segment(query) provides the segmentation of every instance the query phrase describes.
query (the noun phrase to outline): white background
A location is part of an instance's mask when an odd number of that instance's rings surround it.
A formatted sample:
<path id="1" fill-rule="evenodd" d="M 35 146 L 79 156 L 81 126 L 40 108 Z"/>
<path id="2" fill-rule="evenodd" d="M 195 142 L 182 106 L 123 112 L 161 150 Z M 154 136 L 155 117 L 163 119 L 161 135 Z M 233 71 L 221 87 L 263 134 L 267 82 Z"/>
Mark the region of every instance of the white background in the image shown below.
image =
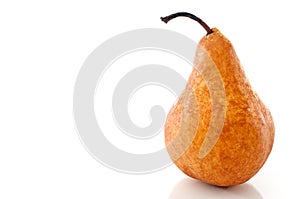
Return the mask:
<path id="1" fill-rule="evenodd" d="M 0 198 L 169 198 L 267 198 L 297 198 L 299 194 L 297 190 L 300 176 L 299 167 L 299 119 L 300 105 L 299 89 L 300 81 L 299 74 L 300 61 L 299 57 L 300 35 L 299 21 L 300 15 L 297 1 L 287 0 L 275 1 L 191 0 L 187 1 L 171 0 L 81 1 L 19 1 L 1 1 L 0 8 Z M 186 11 L 196 14 L 212 26 L 216 26 L 220 30 L 232 41 L 252 85 L 272 112 L 276 127 L 276 137 L 273 150 L 267 162 L 257 175 L 244 185 L 227 189 L 218 189 L 192 180 L 185 176 L 173 165 L 159 172 L 145 175 L 130 175 L 116 172 L 105 167 L 92 158 L 82 145 L 76 131 L 72 113 L 72 96 L 76 77 L 85 59 L 98 45 L 117 34 L 137 28 L 162 28 L 179 32 L 197 41 L 206 33 L 197 23 L 186 19 L 177 19 L 166 25 L 159 20 L 160 16 L 167 15 L 178 11 Z M 166 93 L 169 97 L 166 106 L 170 106 L 175 100 Z M 156 100 L 155 92 L 150 91 Z M 146 109 L 143 114 L 149 115 Z M 160 146 L 154 146 L 154 151 Z"/>

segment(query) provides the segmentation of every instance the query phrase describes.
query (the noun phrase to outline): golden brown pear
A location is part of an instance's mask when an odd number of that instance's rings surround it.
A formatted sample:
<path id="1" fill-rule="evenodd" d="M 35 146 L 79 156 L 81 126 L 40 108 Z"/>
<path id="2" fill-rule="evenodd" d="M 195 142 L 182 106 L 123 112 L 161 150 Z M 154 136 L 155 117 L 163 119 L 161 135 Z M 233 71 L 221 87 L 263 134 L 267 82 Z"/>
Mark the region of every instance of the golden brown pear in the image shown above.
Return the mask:
<path id="1" fill-rule="evenodd" d="M 165 141 L 169 155 L 178 168 L 183 171 L 186 175 L 217 186 L 231 186 L 240 184 L 245 182 L 255 175 L 263 165 L 267 159 L 271 151 L 274 139 L 274 124 L 270 112 L 251 87 L 233 47 L 229 40 L 216 28 L 211 29 L 200 19 L 189 13 L 181 12 L 160 19 L 167 23 L 170 20 L 179 16 L 183 16 L 191 18 L 197 21 L 206 29 L 207 33 L 199 42 L 194 62 L 194 67 L 186 86 L 185 90 L 171 109 L 167 117 L 165 125 Z"/>

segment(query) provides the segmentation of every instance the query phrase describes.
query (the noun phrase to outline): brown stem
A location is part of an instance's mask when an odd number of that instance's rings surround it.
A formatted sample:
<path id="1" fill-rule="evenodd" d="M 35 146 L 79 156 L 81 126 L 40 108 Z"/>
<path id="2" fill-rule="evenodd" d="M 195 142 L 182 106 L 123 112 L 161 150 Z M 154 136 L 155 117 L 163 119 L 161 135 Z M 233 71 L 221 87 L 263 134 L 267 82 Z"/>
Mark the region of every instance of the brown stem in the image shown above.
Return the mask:
<path id="1" fill-rule="evenodd" d="M 188 17 L 196 21 L 206 30 L 207 34 L 208 35 L 214 32 L 212 30 L 205 22 L 204 23 L 201 19 L 194 15 L 190 13 L 186 12 L 177 12 L 179 13 L 175 13 L 165 17 L 161 17 L 161 20 L 166 23 L 167 23 L 171 20 L 177 17 L 182 17 L 180 16 L 187 17 Z"/>

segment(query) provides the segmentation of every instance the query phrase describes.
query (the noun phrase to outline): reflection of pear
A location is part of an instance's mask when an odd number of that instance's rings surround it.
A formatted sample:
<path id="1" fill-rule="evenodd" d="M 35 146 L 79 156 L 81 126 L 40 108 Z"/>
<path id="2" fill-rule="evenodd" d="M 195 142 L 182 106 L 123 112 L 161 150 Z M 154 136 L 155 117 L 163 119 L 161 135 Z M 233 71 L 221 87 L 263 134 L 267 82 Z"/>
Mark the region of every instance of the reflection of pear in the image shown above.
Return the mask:
<path id="1" fill-rule="evenodd" d="M 187 175 L 213 185 L 222 186 L 230 186 L 240 184 L 248 180 L 258 172 L 265 162 L 268 156 L 271 151 L 274 139 L 274 125 L 270 112 L 252 89 L 245 75 L 241 65 L 232 45 L 229 40 L 222 35 L 216 28 L 211 29 L 201 20 L 192 14 L 186 13 L 177 13 L 160 19 L 167 23 L 170 20 L 179 16 L 184 16 L 189 17 L 199 22 L 207 31 L 207 35 L 199 42 L 194 63 L 194 68 L 189 79 L 186 87 L 179 99 L 170 111 L 165 124 L 165 140 L 169 155 L 177 166 Z M 221 79 L 222 85 L 219 85 L 218 77 Z M 213 66 L 218 70 L 212 70 Z M 224 92 L 222 96 L 222 88 Z"/>
<path id="2" fill-rule="evenodd" d="M 264 198 L 262 196 L 255 187 L 248 183 L 245 183 L 239 186 L 235 186 L 226 188 L 213 186 L 191 179 L 183 179 L 174 187 L 169 197 L 169 199 L 208 199 L 206 198 L 213 199 L 227 198 L 234 199 L 260 199 Z"/>

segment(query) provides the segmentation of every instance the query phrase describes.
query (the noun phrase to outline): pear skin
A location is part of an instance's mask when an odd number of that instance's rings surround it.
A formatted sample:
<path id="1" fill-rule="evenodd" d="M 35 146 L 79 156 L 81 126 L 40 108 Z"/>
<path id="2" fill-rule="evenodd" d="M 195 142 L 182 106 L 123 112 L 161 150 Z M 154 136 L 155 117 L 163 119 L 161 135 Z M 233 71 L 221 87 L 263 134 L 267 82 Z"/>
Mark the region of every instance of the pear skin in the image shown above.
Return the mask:
<path id="1" fill-rule="evenodd" d="M 198 179 L 209 184 L 226 187 L 240 184 L 245 182 L 255 175 L 265 163 L 272 149 L 275 129 L 273 120 L 270 112 L 253 90 L 246 76 L 242 66 L 230 41 L 216 28 L 213 28 L 199 41 L 194 62 L 194 68 L 187 83 L 186 88 L 171 109 L 167 117 L 165 124 L 165 142 L 169 154 L 172 160 L 180 170 L 190 177 Z M 213 78 L 208 79 L 203 69 L 207 64 L 213 64 L 216 68 L 223 84 L 223 87 L 217 86 Z M 176 13 L 177 15 L 173 17 L 190 15 L 187 17 L 194 18 L 194 15 L 187 13 Z M 221 115 L 225 115 L 212 124 L 213 115 Z M 219 108 L 213 108 L 213 101 L 219 101 Z M 224 89 L 224 96 L 217 95 L 218 91 Z M 203 53 L 210 58 L 204 58 Z M 167 21 L 172 20 L 171 16 Z"/>

